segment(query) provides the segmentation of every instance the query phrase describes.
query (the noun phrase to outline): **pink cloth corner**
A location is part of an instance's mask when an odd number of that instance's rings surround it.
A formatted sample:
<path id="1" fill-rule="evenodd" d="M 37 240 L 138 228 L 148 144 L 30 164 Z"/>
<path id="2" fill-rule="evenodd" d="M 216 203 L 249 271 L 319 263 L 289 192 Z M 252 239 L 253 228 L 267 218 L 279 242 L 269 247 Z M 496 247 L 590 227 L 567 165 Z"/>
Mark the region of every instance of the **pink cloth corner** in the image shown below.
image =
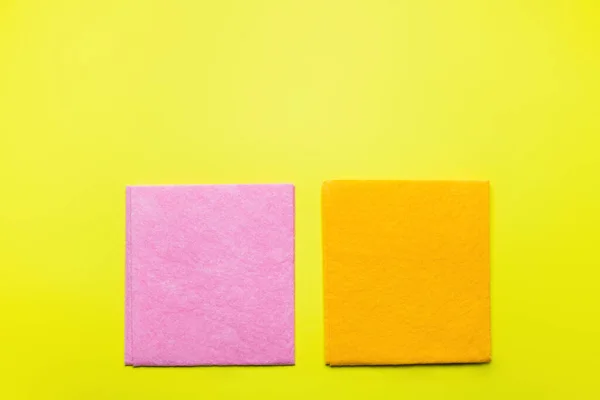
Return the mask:
<path id="1" fill-rule="evenodd" d="M 200 185 L 196 186 L 136 186 L 127 188 L 126 289 L 125 364 L 137 366 L 246 365 L 294 365 L 294 187 L 290 185 Z"/>

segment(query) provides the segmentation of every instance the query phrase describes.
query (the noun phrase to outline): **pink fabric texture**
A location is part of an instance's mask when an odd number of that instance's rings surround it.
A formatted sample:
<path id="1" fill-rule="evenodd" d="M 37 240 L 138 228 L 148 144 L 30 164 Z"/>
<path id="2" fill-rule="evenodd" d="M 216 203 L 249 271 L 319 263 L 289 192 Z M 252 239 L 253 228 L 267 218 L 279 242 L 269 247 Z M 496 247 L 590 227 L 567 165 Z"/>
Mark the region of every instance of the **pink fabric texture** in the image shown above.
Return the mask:
<path id="1" fill-rule="evenodd" d="M 133 186 L 127 188 L 126 289 L 125 364 L 137 366 L 250 365 L 294 365 L 294 186 L 274 185 Z"/>

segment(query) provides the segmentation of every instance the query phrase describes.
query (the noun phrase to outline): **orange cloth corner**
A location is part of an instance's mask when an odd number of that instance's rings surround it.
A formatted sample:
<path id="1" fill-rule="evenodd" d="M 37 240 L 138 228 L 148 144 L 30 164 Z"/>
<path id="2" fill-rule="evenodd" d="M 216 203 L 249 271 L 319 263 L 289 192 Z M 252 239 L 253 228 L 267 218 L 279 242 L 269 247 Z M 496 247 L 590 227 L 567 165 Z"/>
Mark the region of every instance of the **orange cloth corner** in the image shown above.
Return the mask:
<path id="1" fill-rule="evenodd" d="M 322 198 L 326 362 L 330 365 L 366 365 L 452 363 L 481 363 L 490 361 L 489 232 L 489 183 L 457 181 L 328 181 L 323 184 Z"/>

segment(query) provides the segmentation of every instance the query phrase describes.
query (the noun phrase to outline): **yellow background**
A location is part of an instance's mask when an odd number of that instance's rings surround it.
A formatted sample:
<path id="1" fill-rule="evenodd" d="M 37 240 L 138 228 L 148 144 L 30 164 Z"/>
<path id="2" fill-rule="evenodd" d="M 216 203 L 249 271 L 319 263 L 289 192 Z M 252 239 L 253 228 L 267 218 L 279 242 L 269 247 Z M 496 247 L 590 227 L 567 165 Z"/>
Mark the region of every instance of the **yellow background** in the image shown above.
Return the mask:
<path id="1" fill-rule="evenodd" d="M 114 399 L 125 398 L 358 398 L 599 398 L 597 359 L 600 355 L 598 224 L 600 156 L 600 6 L 596 0 L 332 1 L 45 1 L 0 0 L 0 257 L 1 341 L 0 398 Z M 489 179 L 492 183 L 492 358 L 491 365 L 385 368 L 329 368 L 324 366 L 322 312 L 320 234 L 320 184 L 334 178 Z M 125 184 L 229 183 L 233 182 L 294 182 L 297 190 L 297 363 L 295 367 L 144 369 L 123 368 Z"/>

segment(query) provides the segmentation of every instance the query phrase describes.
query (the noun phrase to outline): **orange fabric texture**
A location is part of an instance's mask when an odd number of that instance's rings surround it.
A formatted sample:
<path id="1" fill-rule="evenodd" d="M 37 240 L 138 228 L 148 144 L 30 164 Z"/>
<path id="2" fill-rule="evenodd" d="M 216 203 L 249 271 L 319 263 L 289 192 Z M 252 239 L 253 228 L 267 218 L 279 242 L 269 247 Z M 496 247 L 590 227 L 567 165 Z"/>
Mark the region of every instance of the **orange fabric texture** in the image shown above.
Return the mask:
<path id="1" fill-rule="evenodd" d="M 323 184 L 322 197 L 326 363 L 330 365 L 366 365 L 452 363 L 481 363 L 490 361 L 489 232 L 489 183 L 460 181 L 328 181 Z"/>

